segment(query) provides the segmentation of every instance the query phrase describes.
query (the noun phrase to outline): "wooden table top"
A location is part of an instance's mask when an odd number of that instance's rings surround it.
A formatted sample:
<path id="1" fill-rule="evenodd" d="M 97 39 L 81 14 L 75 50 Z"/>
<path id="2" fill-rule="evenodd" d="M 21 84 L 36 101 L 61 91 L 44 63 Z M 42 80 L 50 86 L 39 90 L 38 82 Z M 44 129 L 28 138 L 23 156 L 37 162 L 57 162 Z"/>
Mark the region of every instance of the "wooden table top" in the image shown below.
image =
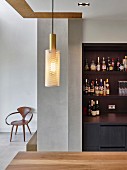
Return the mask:
<path id="1" fill-rule="evenodd" d="M 5 170 L 127 170 L 127 152 L 19 152 Z"/>

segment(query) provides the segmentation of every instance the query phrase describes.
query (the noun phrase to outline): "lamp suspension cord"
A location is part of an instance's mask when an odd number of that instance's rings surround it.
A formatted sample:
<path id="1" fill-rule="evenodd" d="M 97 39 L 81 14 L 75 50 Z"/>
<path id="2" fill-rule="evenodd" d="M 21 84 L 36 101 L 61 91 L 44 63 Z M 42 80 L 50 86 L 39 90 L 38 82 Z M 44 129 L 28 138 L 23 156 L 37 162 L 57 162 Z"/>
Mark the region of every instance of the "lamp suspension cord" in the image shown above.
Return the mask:
<path id="1" fill-rule="evenodd" d="M 54 25 L 54 19 L 53 21 L 54 15 L 53 16 L 54 12 L 53 14 L 54 10 L 54 0 L 52 0 L 52 35 L 54 31 L 54 27 L 53 29 Z"/>

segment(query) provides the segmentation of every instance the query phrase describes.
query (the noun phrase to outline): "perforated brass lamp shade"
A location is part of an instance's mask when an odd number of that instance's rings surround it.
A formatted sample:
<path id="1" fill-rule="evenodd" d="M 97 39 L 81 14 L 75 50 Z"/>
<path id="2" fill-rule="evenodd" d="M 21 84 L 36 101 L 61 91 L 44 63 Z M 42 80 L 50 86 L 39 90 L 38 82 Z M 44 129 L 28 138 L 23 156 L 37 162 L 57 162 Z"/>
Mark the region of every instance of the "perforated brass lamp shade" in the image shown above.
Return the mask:
<path id="1" fill-rule="evenodd" d="M 49 50 L 45 50 L 45 86 L 48 87 L 56 86 L 60 86 L 60 51 L 57 51 L 56 48 L 56 35 L 54 34 L 50 34 L 50 48 Z"/>

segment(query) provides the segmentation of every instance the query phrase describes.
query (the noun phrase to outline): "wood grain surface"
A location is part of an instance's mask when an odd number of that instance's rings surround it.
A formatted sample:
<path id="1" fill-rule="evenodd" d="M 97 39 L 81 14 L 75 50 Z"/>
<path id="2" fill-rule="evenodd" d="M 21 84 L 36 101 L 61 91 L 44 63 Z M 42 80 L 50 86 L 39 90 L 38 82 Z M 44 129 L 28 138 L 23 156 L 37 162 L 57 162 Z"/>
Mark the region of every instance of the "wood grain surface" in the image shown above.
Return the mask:
<path id="1" fill-rule="evenodd" d="M 114 170 L 127 170 L 127 153 L 125 152 L 19 152 L 5 170 L 66 170 Z"/>
<path id="2" fill-rule="evenodd" d="M 34 12 L 27 2 L 24 0 L 5 0 L 23 17 L 24 18 L 52 18 L 52 13 L 50 12 Z M 82 13 L 80 12 L 54 12 L 54 18 L 82 18 Z"/>

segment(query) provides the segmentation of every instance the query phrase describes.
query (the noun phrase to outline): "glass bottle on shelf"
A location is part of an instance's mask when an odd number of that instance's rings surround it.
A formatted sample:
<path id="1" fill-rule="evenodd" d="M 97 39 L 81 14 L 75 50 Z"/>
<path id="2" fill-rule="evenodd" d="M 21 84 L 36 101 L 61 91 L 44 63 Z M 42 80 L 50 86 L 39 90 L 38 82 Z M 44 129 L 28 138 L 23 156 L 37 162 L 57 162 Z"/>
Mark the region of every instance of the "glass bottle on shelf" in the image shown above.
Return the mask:
<path id="1" fill-rule="evenodd" d="M 119 71 L 124 71 L 125 70 L 124 66 L 125 64 L 125 60 L 124 58 L 120 64 L 119 69 Z"/>
<path id="2" fill-rule="evenodd" d="M 125 81 L 125 86 L 124 93 L 126 97 L 127 95 L 127 81 Z"/>
<path id="3" fill-rule="evenodd" d="M 91 116 L 91 101 L 89 100 L 87 108 L 87 115 L 90 116 Z"/>
<path id="4" fill-rule="evenodd" d="M 102 96 L 103 96 L 103 87 L 104 89 L 102 79 L 100 79 L 99 88 L 99 95 Z"/>
<path id="5" fill-rule="evenodd" d="M 106 82 L 104 80 L 104 86 L 103 91 L 103 95 L 106 96 Z"/>
<path id="6" fill-rule="evenodd" d="M 113 68 L 112 63 L 109 68 L 109 71 L 113 71 Z"/>
<path id="7" fill-rule="evenodd" d="M 111 67 L 112 65 L 112 70 L 109 71 L 112 71 L 114 70 L 115 61 L 114 63 L 114 58 L 112 58 Z"/>
<path id="8" fill-rule="evenodd" d="M 100 58 L 98 57 L 96 69 L 98 71 L 100 71 L 101 67 L 100 62 Z"/>
<path id="9" fill-rule="evenodd" d="M 97 99 L 95 104 L 96 110 L 96 115 L 99 116 L 100 115 L 99 104 Z"/>
<path id="10" fill-rule="evenodd" d="M 120 71 L 120 64 L 119 57 L 117 57 L 116 66 L 116 71 Z"/>
<path id="11" fill-rule="evenodd" d="M 127 56 L 125 56 L 124 66 L 124 70 L 127 71 Z"/>
<path id="12" fill-rule="evenodd" d="M 93 59 L 90 66 L 91 71 L 96 71 L 96 65 Z"/>
<path id="13" fill-rule="evenodd" d="M 103 56 L 102 65 L 102 71 L 106 71 L 106 67 L 105 58 Z"/>
<path id="14" fill-rule="evenodd" d="M 88 62 L 86 57 L 84 69 L 86 71 L 90 70 L 89 69 L 89 67 Z"/>
<path id="15" fill-rule="evenodd" d="M 119 85 L 119 94 L 121 97 L 122 93 L 122 82 L 120 81 L 118 81 Z"/>
<path id="16" fill-rule="evenodd" d="M 109 95 L 110 94 L 110 90 L 109 81 L 110 80 L 106 79 L 106 95 Z"/>
<path id="17" fill-rule="evenodd" d="M 91 81 L 90 88 L 90 94 L 93 95 L 95 94 L 94 83 L 94 81 Z"/>
<path id="18" fill-rule="evenodd" d="M 88 79 L 87 83 L 88 93 L 86 94 L 90 95 L 90 83 Z"/>
<path id="19" fill-rule="evenodd" d="M 89 115 L 92 115 L 93 107 L 93 100 L 91 100 L 90 104 L 91 102 L 91 114 Z"/>
<path id="20" fill-rule="evenodd" d="M 96 116 L 96 110 L 95 101 L 93 99 L 93 103 L 92 112 L 92 116 Z"/>
<path id="21" fill-rule="evenodd" d="M 107 64 L 107 70 L 108 72 L 111 64 L 110 57 L 108 57 Z"/>
<path id="22" fill-rule="evenodd" d="M 86 96 L 88 93 L 88 81 L 89 80 L 85 79 L 85 83 L 83 85 L 83 91 Z"/>
<path id="23" fill-rule="evenodd" d="M 98 82 L 96 77 L 95 86 L 94 85 L 95 90 L 95 95 L 98 96 L 99 96 L 99 87 Z"/>

